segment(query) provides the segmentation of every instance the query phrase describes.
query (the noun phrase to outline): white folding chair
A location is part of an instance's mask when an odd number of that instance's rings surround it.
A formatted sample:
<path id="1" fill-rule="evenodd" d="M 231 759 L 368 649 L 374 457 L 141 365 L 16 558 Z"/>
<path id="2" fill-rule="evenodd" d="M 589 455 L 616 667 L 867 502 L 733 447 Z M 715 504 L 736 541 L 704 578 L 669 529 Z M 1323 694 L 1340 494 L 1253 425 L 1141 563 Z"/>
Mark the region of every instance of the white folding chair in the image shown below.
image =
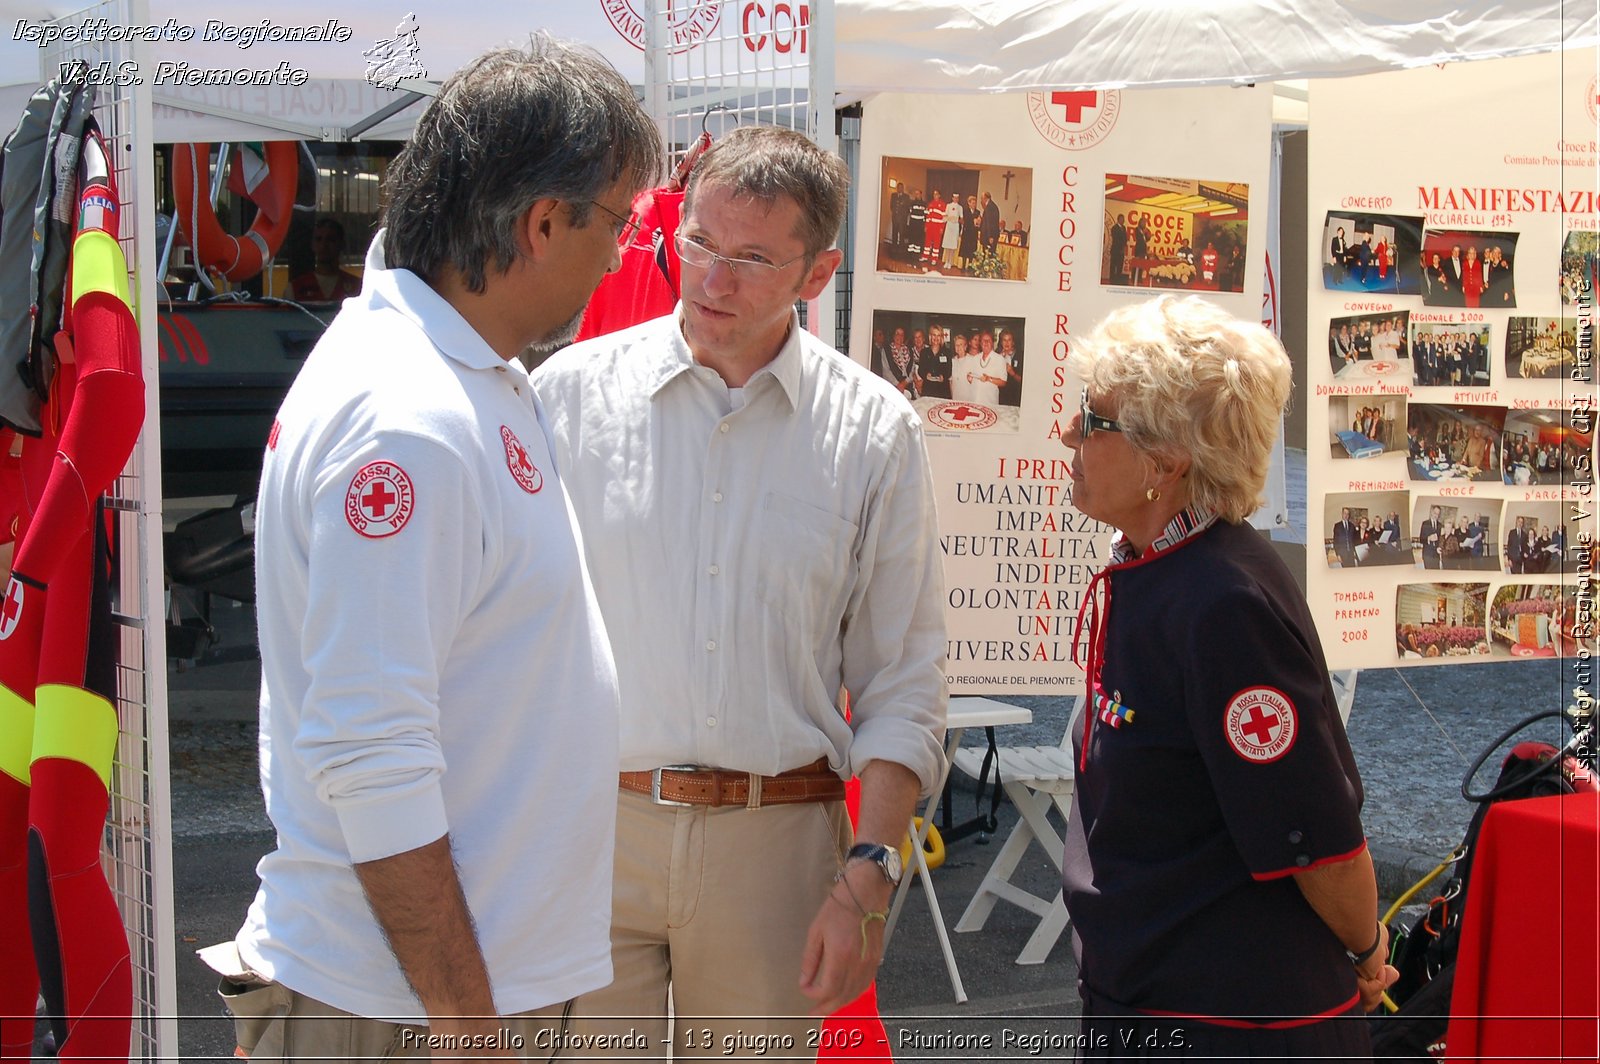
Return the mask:
<path id="1" fill-rule="evenodd" d="M 1064 842 L 1050 818 L 1051 808 L 1058 810 L 1064 822 L 1069 813 L 1074 783 L 1070 728 L 1076 712 L 1069 712 L 1067 730 L 1058 746 L 1010 746 L 998 748 L 997 762 L 1000 784 L 1021 815 L 996 857 L 971 901 L 954 928 L 960 933 L 981 930 L 1000 899 L 1040 916 L 1041 921 L 1017 958 L 1017 964 L 1042 964 L 1069 922 L 1060 889 L 1051 900 L 1035 895 L 1010 882 L 1030 844 L 1037 840 L 1059 874 Z M 957 751 L 953 765 L 974 778 L 980 778 L 985 750 L 969 747 Z"/>

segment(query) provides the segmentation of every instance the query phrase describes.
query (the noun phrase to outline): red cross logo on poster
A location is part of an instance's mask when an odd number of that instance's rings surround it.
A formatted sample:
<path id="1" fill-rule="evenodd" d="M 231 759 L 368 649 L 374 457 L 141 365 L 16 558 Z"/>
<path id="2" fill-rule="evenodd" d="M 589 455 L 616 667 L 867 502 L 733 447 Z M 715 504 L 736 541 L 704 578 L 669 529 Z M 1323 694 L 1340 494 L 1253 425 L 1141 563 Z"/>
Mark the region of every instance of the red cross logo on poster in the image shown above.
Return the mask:
<path id="1" fill-rule="evenodd" d="M 1029 115 L 1036 130 L 1050 143 L 1065 150 L 1084 150 L 1104 140 L 1115 126 L 1121 111 L 1120 91 L 1075 89 L 1027 93 L 1027 104 Z"/>
<path id="2" fill-rule="evenodd" d="M 1597 97 L 1597 91 L 1600 91 L 1600 78 L 1592 77 L 1589 81 L 1585 93 L 1585 102 L 1590 122 L 1600 122 L 1600 97 Z"/>
<path id="3" fill-rule="evenodd" d="M 665 13 L 666 43 L 674 54 L 685 53 L 703 42 L 719 24 L 723 6 L 721 2 L 679 3 L 667 0 Z M 654 7 L 639 4 L 637 0 L 599 0 L 599 6 L 616 32 L 635 48 L 643 51 L 646 43 L 646 19 L 654 16 Z"/>
<path id="4" fill-rule="evenodd" d="M 365 466 L 355 474 L 347 491 L 346 508 L 347 521 L 356 532 L 367 538 L 385 538 L 399 532 L 413 515 L 415 503 L 412 482 L 402 468 L 392 462 L 376 461 Z"/>
<path id="5" fill-rule="evenodd" d="M 1263 686 L 1245 689 L 1234 696 L 1228 705 L 1224 717 L 1225 735 L 1234 752 L 1248 761 L 1265 764 L 1278 760 L 1293 746 L 1297 731 L 1297 717 L 1295 708 L 1287 696 L 1277 689 Z"/>
<path id="6" fill-rule="evenodd" d="M 19 624 L 24 602 L 24 586 L 13 576 L 8 584 L 3 601 L 0 601 L 0 641 L 7 639 L 13 634 Z"/>
<path id="7" fill-rule="evenodd" d="M 508 468 L 519 486 L 527 493 L 534 494 L 540 491 L 543 485 L 542 474 L 531 460 L 525 447 L 509 427 L 502 425 L 499 430 L 505 449 Z"/>
<path id="8" fill-rule="evenodd" d="M 985 429 L 995 424 L 998 419 L 997 412 L 982 404 L 947 402 L 928 408 L 927 417 L 930 423 L 939 428 L 972 431 Z"/>

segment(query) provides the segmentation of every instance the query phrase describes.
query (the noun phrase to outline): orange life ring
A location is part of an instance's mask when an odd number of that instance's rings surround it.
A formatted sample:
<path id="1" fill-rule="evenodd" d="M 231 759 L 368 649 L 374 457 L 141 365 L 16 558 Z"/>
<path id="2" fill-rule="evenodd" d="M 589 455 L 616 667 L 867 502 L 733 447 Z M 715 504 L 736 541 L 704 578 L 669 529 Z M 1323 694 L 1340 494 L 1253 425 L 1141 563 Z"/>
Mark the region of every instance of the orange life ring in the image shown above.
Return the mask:
<path id="1" fill-rule="evenodd" d="M 224 231 L 210 202 L 210 143 L 176 144 L 173 158 L 174 190 L 178 221 L 201 266 L 217 271 L 230 280 L 241 281 L 257 275 L 280 247 L 292 220 L 299 161 L 296 141 L 275 141 L 265 143 L 267 168 L 272 178 L 260 194 L 269 198 L 265 200 L 250 197 L 260 208 L 249 231 L 242 238 Z"/>

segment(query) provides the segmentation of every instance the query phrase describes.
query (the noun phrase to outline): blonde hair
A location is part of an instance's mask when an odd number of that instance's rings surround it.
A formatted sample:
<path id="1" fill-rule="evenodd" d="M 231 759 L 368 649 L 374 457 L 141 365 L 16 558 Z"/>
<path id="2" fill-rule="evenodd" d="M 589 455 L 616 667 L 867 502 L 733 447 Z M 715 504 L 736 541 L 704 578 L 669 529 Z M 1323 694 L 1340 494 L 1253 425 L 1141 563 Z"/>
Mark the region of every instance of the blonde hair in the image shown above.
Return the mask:
<path id="1" fill-rule="evenodd" d="M 1258 509 L 1282 415 L 1291 390 L 1291 364 L 1280 342 L 1259 323 L 1237 320 L 1199 297 L 1163 297 L 1116 310 L 1073 350 L 1070 365 L 1094 393 L 1113 398 L 1124 437 L 1155 471 L 1188 459 L 1189 502 L 1234 523 Z"/>

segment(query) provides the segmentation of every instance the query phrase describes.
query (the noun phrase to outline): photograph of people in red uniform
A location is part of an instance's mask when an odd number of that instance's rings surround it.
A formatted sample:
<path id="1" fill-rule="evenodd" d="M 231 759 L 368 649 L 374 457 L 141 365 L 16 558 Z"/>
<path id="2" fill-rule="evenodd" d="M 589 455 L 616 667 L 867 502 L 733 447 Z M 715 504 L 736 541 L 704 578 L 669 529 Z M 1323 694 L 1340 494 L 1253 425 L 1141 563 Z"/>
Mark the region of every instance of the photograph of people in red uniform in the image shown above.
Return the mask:
<path id="1" fill-rule="evenodd" d="M 1033 169 L 1005 164 L 887 156 L 883 161 L 879 197 L 877 270 L 882 273 L 911 273 L 946 277 L 1026 281 L 1029 275 L 1027 242 L 1021 235 L 1033 213 Z M 1013 220 L 1005 233 L 1018 232 L 1018 239 L 1001 239 L 1001 217 Z"/>
<path id="2" fill-rule="evenodd" d="M 1106 174 L 1100 262 L 1100 284 L 1110 286 L 1131 285 L 1156 288 L 1240 292 L 1244 284 L 1244 256 L 1248 234 L 1249 187 L 1247 183 L 1118 174 Z"/>
<path id="3" fill-rule="evenodd" d="M 1397 295 L 1414 295 L 1426 291 L 1426 270 L 1419 256 L 1423 246 L 1424 217 L 1343 211 L 1327 212 L 1319 246 L 1324 289 L 1354 292 L 1381 292 Z"/>
<path id="4" fill-rule="evenodd" d="M 1423 293 L 1425 305 L 1474 309 L 1511 309 L 1517 306 L 1513 266 L 1519 234 L 1514 232 L 1441 229 L 1429 229 L 1424 235 L 1421 253 L 1428 266 Z"/>
<path id="5" fill-rule="evenodd" d="M 1387 931 L 1379 922 L 1377 884 L 1361 821 L 1362 784 L 1338 711 L 1312 614 L 1295 578 L 1247 517 L 1259 506 L 1279 423 L 1292 388 L 1289 358 L 1271 332 L 1196 298 L 1164 297 L 1116 310 L 1073 350 L 1069 366 L 1084 383 L 1080 405 L 1061 441 L 1070 451 L 1074 504 L 1085 514 L 1114 527 L 1105 568 L 1087 589 L 1076 635 L 1089 694 L 1072 732 L 1076 782 L 1066 829 L 1063 882 L 1083 1003 L 1080 1060 L 1121 1057 L 1130 1043 L 1202 1059 L 1363 1059 L 1372 1055 L 1365 1018 L 1399 973 L 1386 964 Z"/>

